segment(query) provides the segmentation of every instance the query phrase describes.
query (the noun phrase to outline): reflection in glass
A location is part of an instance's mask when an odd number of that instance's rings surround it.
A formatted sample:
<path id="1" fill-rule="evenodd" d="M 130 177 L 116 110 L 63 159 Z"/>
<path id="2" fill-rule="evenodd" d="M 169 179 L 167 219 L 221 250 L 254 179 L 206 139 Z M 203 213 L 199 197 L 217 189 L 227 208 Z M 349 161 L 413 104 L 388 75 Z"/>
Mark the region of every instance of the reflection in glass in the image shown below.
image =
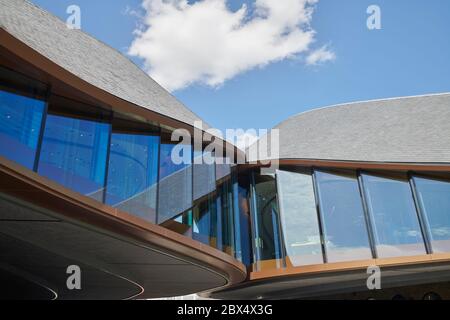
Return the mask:
<path id="1" fill-rule="evenodd" d="M 372 258 L 363 207 L 356 174 L 333 174 L 317 171 L 315 171 L 322 221 L 322 228 L 324 236 L 327 262 L 334 262 Z"/>
<path id="2" fill-rule="evenodd" d="M 250 184 L 248 175 L 244 173 L 238 175 L 235 171 L 232 175 L 232 185 L 233 207 L 233 225 L 235 258 L 248 267 L 251 263 L 251 241 L 250 216 L 249 193 Z"/>
<path id="3" fill-rule="evenodd" d="M 286 265 L 298 266 L 324 263 L 321 244 L 319 222 L 316 207 L 312 177 L 310 174 L 277 170 L 277 176 L 278 192 L 282 227 L 286 252 Z"/>
<path id="4" fill-rule="evenodd" d="M 377 254 L 379 258 L 426 254 L 425 247 L 410 186 L 407 179 L 395 178 L 387 178 L 364 174 L 363 173 L 362 178 L 367 201 L 368 208 L 372 222 Z"/>
<path id="5" fill-rule="evenodd" d="M 38 141 L 42 120 L 44 109 L 44 102 L 26 97 L 6 92 L 0 90 L 0 155 L 9 159 L 29 169 L 33 169 L 35 160 Z"/>
<path id="6" fill-rule="evenodd" d="M 260 270 L 267 268 L 278 268 L 282 267 L 282 254 L 280 241 L 278 207 L 277 202 L 275 180 L 269 176 L 258 176 L 255 176 L 254 192 L 255 209 L 254 219 L 255 225 L 255 243 L 254 247 L 256 251 L 257 268 Z"/>
<path id="7" fill-rule="evenodd" d="M 219 224 L 219 230 L 221 230 L 220 237 L 221 250 L 231 255 L 235 254 L 234 253 L 234 242 L 233 205 L 233 198 L 231 180 L 230 178 L 217 187 L 217 207 L 218 215 L 221 220 Z"/>
<path id="8" fill-rule="evenodd" d="M 99 201 L 103 201 L 103 193 L 105 181 L 105 174 L 107 154 L 109 139 L 110 124 L 52 115 L 47 115 L 38 171 L 40 175 L 45 176 L 57 182 L 62 185 L 80 193 L 91 197 Z"/>
<path id="9" fill-rule="evenodd" d="M 160 163 L 159 172 L 160 176 L 158 198 L 158 223 L 162 223 L 167 220 L 172 218 L 191 208 L 192 204 L 192 149 L 191 145 L 179 145 L 172 143 L 161 143 L 160 150 Z M 175 154 L 181 158 L 190 159 L 188 164 L 186 161 L 176 162 L 180 159 L 172 159 L 172 153 L 173 149 Z"/>
<path id="10" fill-rule="evenodd" d="M 214 191 L 216 186 L 215 171 L 215 163 L 214 158 L 211 152 L 194 151 L 193 178 L 193 199 L 196 200 Z"/>
<path id="11" fill-rule="evenodd" d="M 413 178 L 417 193 L 420 206 L 424 215 L 426 222 L 433 252 L 450 252 L 450 181 L 441 181 L 433 179 L 427 179 L 415 176 Z"/>
<path id="12" fill-rule="evenodd" d="M 111 142 L 107 184 L 106 203 L 122 210 L 144 218 L 155 223 L 156 213 L 156 202 L 158 170 L 158 157 L 159 137 L 146 135 L 113 133 L 111 138 Z"/>
<path id="13" fill-rule="evenodd" d="M 215 248 L 220 248 L 218 240 L 219 220 L 217 217 L 216 203 L 214 197 L 208 195 L 207 199 L 201 202 L 194 206 L 193 211 L 193 233 L 192 238 L 205 244 Z"/>

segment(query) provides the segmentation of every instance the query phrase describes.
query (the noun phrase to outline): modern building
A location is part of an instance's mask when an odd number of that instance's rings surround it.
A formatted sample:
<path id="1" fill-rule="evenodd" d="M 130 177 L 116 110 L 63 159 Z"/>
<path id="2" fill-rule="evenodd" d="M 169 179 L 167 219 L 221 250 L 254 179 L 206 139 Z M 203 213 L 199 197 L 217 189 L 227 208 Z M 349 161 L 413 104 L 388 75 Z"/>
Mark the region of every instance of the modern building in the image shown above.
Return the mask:
<path id="1" fill-rule="evenodd" d="M 200 119 L 120 53 L 79 30 L 68 29 L 64 22 L 25 0 L 0 0 L 0 263 L 1 299 L 144 299 L 199 293 L 205 297 L 235 299 L 328 298 L 344 299 L 393 298 L 433 299 L 450 297 L 450 93 L 372 101 L 327 107 L 296 115 L 277 126 L 280 133 L 279 168 L 272 174 L 260 174 L 265 159 L 247 157 L 246 163 L 234 163 L 244 154 L 234 146 L 215 137 L 225 149 L 236 153 L 230 164 L 178 164 L 170 156 L 179 143 L 171 140 L 171 132 L 180 128 L 194 134 L 194 122 Z M 381 290 L 368 290 L 367 280 L 374 265 L 381 269 Z M 183 149 L 183 157 L 192 158 L 212 154 L 190 141 Z M 73 266 L 79 267 L 81 288 L 70 287 Z M 225 153 L 212 156 L 226 159 Z"/>

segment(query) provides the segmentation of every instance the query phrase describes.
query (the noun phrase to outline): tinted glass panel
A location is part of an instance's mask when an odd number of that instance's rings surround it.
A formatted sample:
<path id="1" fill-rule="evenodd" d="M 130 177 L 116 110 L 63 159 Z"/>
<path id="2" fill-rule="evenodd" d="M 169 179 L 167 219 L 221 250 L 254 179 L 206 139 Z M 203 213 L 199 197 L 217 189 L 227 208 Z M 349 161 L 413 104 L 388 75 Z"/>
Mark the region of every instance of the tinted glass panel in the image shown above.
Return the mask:
<path id="1" fill-rule="evenodd" d="M 44 102 L 26 97 L 10 93 L 4 91 L 0 91 L 0 155 L 18 163 L 30 169 L 33 169 L 36 154 L 36 150 L 41 126 L 44 109 Z"/>
<path id="2" fill-rule="evenodd" d="M 92 121 L 70 118 L 52 115 L 47 116 L 38 171 L 40 175 L 45 176 L 73 190 L 102 202 L 105 180 L 105 172 L 110 128 L 109 124 Z"/>
<path id="3" fill-rule="evenodd" d="M 252 258 L 251 253 L 251 242 L 250 219 L 249 190 L 249 180 L 247 176 L 239 175 L 237 179 L 239 181 L 234 181 L 233 185 L 234 207 L 234 217 L 235 257 L 246 265 L 250 265 Z"/>
<path id="4" fill-rule="evenodd" d="M 369 175 L 362 175 L 368 208 L 371 217 L 378 258 L 425 254 L 425 247 L 421 232 L 410 186 L 406 179 L 401 179 L 387 178 Z"/>
<path id="5" fill-rule="evenodd" d="M 433 252 L 450 252 L 450 182 L 427 179 L 419 177 L 413 177 L 416 188 L 419 202 L 428 226 L 428 230 Z"/>
<path id="6" fill-rule="evenodd" d="M 254 216 L 255 234 L 255 244 L 254 246 L 256 251 L 257 269 L 260 270 L 270 268 L 278 268 L 282 267 L 282 255 L 279 228 L 279 214 L 276 195 L 276 189 L 275 180 L 269 176 L 259 176 L 255 176 L 255 203 L 256 211 Z"/>
<path id="7" fill-rule="evenodd" d="M 161 223 L 191 208 L 192 204 L 192 147 L 189 145 L 185 145 L 184 148 L 177 147 L 174 152 L 183 158 L 190 159 L 189 163 L 181 162 L 183 163 L 177 163 L 171 158 L 172 151 L 178 145 L 162 143 L 160 149 L 160 172 L 158 208 L 158 223 Z"/>
<path id="8" fill-rule="evenodd" d="M 233 207 L 233 197 L 232 190 L 231 179 L 228 179 L 217 188 L 217 209 L 219 216 L 221 220 L 220 224 L 221 234 L 220 236 L 221 240 L 221 250 L 222 250 L 230 255 L 234 255 L 234 233 L 233 214 L 234 216 Z"/>
<path id="9" fill-rule="evenodd" d="M 324 235 L 326 254 L 328 262 L 334 262 L 372 258 L 362 201 L 358 185 L 358 181 L 356 175 L 333 174 L 317 171 L 315 173 L 318 191 L 322 221 L 322 228 Z"/>
<path id="10" fill-rule="evenodd" d="M 194 200 L 198 199 L 214 191 L 216 186 L 215 171 L 215 163 L 213 155 L 209 152 L 200 152 L 194 151 L 193 177 L 193 194 Z"/>
<path id="11" fill-rule="evenodd" d="M 218 238 L 218 232 L 220 229 L 220 221 L 217 217 L 216 203 L 214 197 L 210 197 L 196 205 L 193 209 L 193 239 L 201 242 L 210 246 L 220 249 Z"/>
<path id="12" fill-rule="evenodd" d="M 281 218 L 281 222 L 284 238 L 284 242 L 286 250 L 286 262 L 288 266 L 291 265 L 296 266 L 323 263 L 323 257 L 320 236 L 320 232 L 315 200 L 312 176 L 309 174 L 277 170 L 277 176 L 278 190 Z"/>
<path id="13" fill-rule="evenodd" d="M 218 157 L 217 159 L 216 168 L 216 179 L 218 180 L 223 178 L 226 177 L 231 174 L 231 162 L 229 158 L 222 157 Z"/>
<path id="14" fill-rule="evenodd" d="M 157 181 L 158 175 L 158 159 L 159 137 L 154 136 L 112 133 L 111 143 L 107 184 L 106 203 L 122 210 L 144 218 L 155 223 L 156 215 Z"/>

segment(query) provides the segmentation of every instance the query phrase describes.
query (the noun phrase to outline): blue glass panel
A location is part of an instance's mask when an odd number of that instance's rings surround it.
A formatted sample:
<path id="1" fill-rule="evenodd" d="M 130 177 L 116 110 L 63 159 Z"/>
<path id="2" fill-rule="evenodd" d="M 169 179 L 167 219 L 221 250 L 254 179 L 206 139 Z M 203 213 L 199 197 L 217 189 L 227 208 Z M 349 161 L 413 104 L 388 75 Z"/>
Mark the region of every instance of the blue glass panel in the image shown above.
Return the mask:
<path id="1" fill-rule="evenodd" d="M 221 250 L 229 254 L 230 255 L 234 255 L 235 244 L 234 233 L 234 229 L 235 225 L 233 220 L 234 216 L 233 197 L 231 179 L 228 179 L 221 184 L 217 189 L 217 209 L 220 214 L 220 218 L 221 222 L 218 230 L 221 230 L 220 234 L 220 238 Z"/>
<path id="2" fill-rule="evenodd" d="M 192 145 L 183 145 L 169 144 L 162 143 L 160 149 L 160 176 L 158 198 L 158 223 L 161 223 L 182 213 L 192 207 Z M 190 160 L 177 163 L 172 157 L 173 150 L 176 155 Z"/>
<path id="3" fill-rule="evenodd" d="M 208 196 L 207 199 L 201 202 L 194 207 L 193 212 L 193 229 L 192 238 L 203 243 L 215 248 L 220 248 L 220 245 L 218 241 L 218 232 L 220 224 L 220 220 L 217 219 L 217 209 L 215 200 L 213 196 Z"/>
<path id="4" fill-rule="evenodd" d="M 393 179 L 365 174 L 362 175 L 368 208 L 372 222 L 377 254 L 379 258 L 426 254 L 426 252 L 412 193 L 408 180 L 404 179 Z"/>
<path id="5" fill-rule="evenodd" d="M 159 137 L 155 136 L 113 133 L 111 139 L 111 143 L 107 184 L 106 203 L 122 210 L 144 218 L 155 223 L 156 213 L 157 181 L 158 177 L 158 159 Z"/>
<path id="6" fill-rule="evenodd" d="M 0 91 L 0 155 L 18 163 L 30 169 L 33 169 L 36 155 L 36 151 L 45 105 L 43 101 L 37 100 L 3 91 Z"/>
<path id="7" fill-rule="evenodd" d="M 234 225 L 233 223 L 235 242 L 235 257 L 247 266 L 248 266 L 252 263 L 251 240 L 250 217 L 250 207 L 248 199 L 249 197 L 249 181 L 247 176 L 241 175 L 233 174 L 233 193 L 234 215 Z"/>
<path id="8" fill-rule="evenodd" d="M 110 124 L 52 115 L 48 115 L 45 128 L 38 171 L 40 175 L 46 176 L 62 185 L 80 193 L 91 197 L 102 202 L 105 179 L 106 162 L 109 139 Z"/>
<path id="9" fill-rule="evenodd" d="M 450 252 L 450 182 L 431 179 L 427 179 L 420 177 L 414 177 L 414 182 L 416 187 L 419 203 L 424 214 L 433 252 Z"/>
<path id="10" fill-rule="evenodd" d="M 334 262 L 372 258 L 362 201 L 357 179 L 356 174 L 333 174 L 317 171 L 315 172 L 322 219 L 322 227 L 324 236 L 327 259 L 328 262 Z"/>

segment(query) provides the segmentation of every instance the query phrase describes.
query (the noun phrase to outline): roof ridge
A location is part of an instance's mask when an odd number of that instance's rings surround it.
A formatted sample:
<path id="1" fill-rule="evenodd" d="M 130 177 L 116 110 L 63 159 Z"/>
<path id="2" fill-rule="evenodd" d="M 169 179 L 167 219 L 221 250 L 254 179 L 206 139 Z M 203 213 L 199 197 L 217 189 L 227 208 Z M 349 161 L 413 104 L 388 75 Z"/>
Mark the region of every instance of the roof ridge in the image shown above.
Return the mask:
<path id="1" fill-rule="evenodd" d="M 439 93 L 431 93 L 418 95 L 404 96 L 393 97 L 385 98 L 380 98 L 364 100 L 360 100 L 356 101 L 340 103 L 319 107 L 312 109 L 303 111 L 295 114 L 282 121 L 275 125 L 272 129 L 277 128 L 285 122 L 302 115 L 326 109 L 336 108 L 355 105 L 356 104 L 362 104 L 374 102 L 387 101 L 399 100 L 415 98 L 429 97 L 440 96 L 450 95 L 450 92 L 443 92 Z"/>

